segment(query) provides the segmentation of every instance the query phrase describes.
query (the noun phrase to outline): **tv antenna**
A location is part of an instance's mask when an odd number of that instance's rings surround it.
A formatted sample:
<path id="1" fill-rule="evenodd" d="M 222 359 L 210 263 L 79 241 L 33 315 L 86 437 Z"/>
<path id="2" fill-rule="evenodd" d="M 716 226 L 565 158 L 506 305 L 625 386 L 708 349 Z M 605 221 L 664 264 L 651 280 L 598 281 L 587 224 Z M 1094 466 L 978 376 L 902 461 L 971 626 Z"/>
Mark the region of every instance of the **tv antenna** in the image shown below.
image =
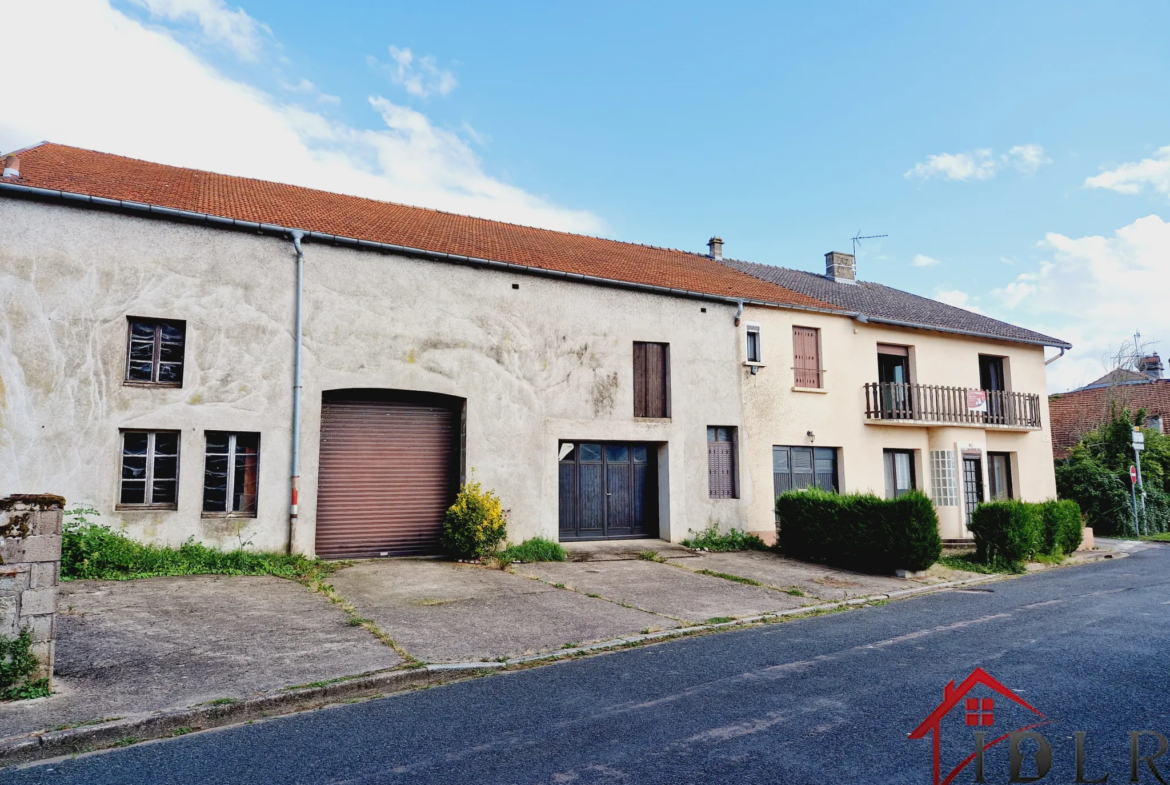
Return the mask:
<path id="1" fill-rule="evenodd" d="M 853 254 L 856 258 L 856 250 L 858 243 L 862 240 L 884 238 L 889 236 L 887 234 L 867 236 L 860 236 L 860 229 L 857 234 L 852 238 L 853 248 Z"/>

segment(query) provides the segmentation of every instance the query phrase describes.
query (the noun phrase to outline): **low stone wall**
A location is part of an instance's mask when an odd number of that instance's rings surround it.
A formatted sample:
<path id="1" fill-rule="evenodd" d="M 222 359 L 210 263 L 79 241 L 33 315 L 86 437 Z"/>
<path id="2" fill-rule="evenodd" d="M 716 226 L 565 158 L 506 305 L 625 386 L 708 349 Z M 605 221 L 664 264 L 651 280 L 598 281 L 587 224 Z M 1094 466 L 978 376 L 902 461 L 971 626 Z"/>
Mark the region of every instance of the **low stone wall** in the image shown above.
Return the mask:
<path id="1" fill-rule="evenodd" d="M 40 672 L 32 678 L 52 678 L 56 629 L 56 604 L 60 574 L 62 521 L 65 499 L 52 495 L 13 495 L 0 500 L 0 635 L 10 638 L 16 637 L 24 627 L 30 629 L 32 636 L 32 650 L 40 665 Z"/>

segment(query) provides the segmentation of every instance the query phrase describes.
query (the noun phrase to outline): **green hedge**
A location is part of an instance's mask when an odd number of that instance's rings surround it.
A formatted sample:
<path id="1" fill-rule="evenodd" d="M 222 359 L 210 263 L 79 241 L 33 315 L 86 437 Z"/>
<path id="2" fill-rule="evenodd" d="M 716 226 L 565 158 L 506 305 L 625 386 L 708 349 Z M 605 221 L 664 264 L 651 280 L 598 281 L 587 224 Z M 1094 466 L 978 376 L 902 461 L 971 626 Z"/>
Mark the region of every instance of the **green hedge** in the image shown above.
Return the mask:
<path id="1" fill-rule="evenodd" d="M 1080 507 L 1071 500 L 1053 500 L 1041 503 L 1030 503 L 1012 500 L 983 503 L 977 506 L 968 527 L 976 541 L 976 560 L 980 562 L 1020 570 L 1025 562 L 1041 554 L 1071 554 L 1080 545 L 1082 537 L 1082 522 Z"/>
<path id="2" fill-rule="evenodd" d="M 1045 553 L 1052 554 L 1056 553 L 1071 554 L 1081 545 L 1083 534 L 1083 526 L 1080 506 L 1073 500 L 1050 500 L 1038 505 L 1043 524 L 1043 548 Z"/>
<path id="3" fill-rule="evenodd" d="M 895 500 L 883 499 L 871 494 L 842 495 L 812 488 L 801 491 L 790 491 L 778 497 L 776 502 L 778 545 L 782 552 L 792 557 L 864 572 L 889 574 L 898 569 L 918 571 L 926 569 L 938 560 L 942 551 L 936 513 L 930 500 L 920 492 L 910 492 Z"/>

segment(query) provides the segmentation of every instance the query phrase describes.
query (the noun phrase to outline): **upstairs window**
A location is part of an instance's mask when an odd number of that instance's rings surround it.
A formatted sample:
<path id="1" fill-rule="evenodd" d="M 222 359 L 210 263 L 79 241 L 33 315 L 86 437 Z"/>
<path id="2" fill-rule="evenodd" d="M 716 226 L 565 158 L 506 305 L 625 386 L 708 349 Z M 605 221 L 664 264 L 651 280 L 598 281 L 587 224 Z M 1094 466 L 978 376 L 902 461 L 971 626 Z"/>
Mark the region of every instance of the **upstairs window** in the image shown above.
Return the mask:
<path id="1" fill-rule="evenodd" d="M 209 431 L 206 435 L 207 441 L 205 465 L 203 512 L 210 515 L 225 515 L 239 517 L 255 517 L 257 508 L 259 442 L 261 436 L 257 433 L 234 433 Z"/>
<path id="2" fill-rule="evenodd" d="M 820 389 L 823 385 L 823 373 L 821 365 L 820 332 L 818 328 L 802 327 L 794 326 L 793 330 L 795 387 Z"/>
<path id="3" fill-rule="evenodd" d="M 669 344 L 665 343 L 633 342 L 634 416 L 642 418 L 670 418 L 670 381 Z"/>
<path id="4" fill-rule="evenodd" d="M 119 506 L 172 509 L 177 508 L 177 487 L 179 452 L 179 431 L 124 431 Z"/>
<path id="5" fill-rule="evenodd" d="M 130 317 L 129 323 L 128 355 L 125 382 L 133 384 L 138 384 L 180 387 L 182 385 L 185 347 L 185 321 L 168 321 Z"/>
<path id="6" fill-rule="evenodd" d="M 732 499 L 737 497 L 735 477 L 735 453 L 736 431 L 734 427 L 716 427 L 707 427 L 709 475 L 709 497 L 713 499 Z"/>
<path id="7" fill-rule="evenodd" d="M 762 363 L 762 355 L 760 327 L 755 325 L 748 325 L 746 332 L 746 358 L 749 363 Z"/>

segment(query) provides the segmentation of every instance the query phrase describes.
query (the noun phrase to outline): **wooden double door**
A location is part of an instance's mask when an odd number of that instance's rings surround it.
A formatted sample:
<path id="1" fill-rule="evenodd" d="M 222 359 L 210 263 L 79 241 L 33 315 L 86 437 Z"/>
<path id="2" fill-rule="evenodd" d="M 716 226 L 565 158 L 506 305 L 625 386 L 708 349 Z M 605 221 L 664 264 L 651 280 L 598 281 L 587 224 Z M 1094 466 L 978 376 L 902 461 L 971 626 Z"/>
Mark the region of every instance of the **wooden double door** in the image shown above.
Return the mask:
<path id="1" fill-rule="evenodd" d="M 559 532 L 561 541 L 600 539 L 653 538 L 658 536 L 658 513 L 657 446 L 653 444 L 622 442 L 565 442 L 559 448 Z"/>

